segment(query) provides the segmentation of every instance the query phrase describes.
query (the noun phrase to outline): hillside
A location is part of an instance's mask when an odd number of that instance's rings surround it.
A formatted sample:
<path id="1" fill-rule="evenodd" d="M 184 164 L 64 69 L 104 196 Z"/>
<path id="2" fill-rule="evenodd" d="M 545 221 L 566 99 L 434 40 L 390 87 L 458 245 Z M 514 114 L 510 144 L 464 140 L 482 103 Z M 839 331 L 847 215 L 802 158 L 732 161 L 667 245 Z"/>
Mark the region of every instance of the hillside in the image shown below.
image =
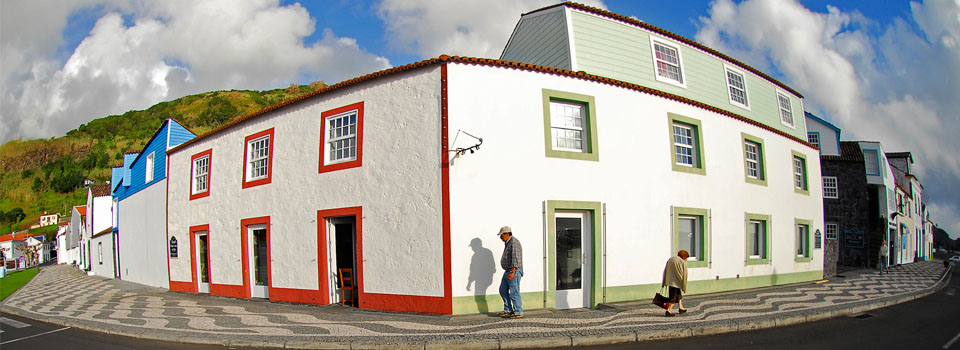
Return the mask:
<path id="1" fill-rule="evenodd" d="M 145 110 L 127 112 L 121 115 L 113 115 L 93 120 L 59 137 L 31 140 L 14 140 L 0 146 L 0 234 L 28 228 L 32 223 L 36 223 L 43 212 L 68 214 L 73 205 L 84 204 L 86 193 L 82 185 L 85 178 L 101 183 L 110 179 L 111 167 L 122 165 L 123 153 L 140 151 L 166 119 L 173 118 L 198 135 L 202 134 L 239 117 L 296 96 L 325 86 L 321 80 L 307 85 L 292 85 L 288 88 L 263 91 L 236 90 L 208 92 L 159 103 Z"/>

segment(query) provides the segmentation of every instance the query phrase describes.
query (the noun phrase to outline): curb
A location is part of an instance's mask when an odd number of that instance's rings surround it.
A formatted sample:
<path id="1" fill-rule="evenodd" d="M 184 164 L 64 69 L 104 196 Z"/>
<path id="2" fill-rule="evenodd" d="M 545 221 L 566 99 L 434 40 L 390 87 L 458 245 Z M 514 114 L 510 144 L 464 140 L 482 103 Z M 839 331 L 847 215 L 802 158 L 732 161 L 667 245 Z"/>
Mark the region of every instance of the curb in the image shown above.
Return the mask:
<path id="1" fill-rule="evenodd" d="M 651 328 L 633 332 L 601 334 L 547 336 L 532 338 L 486 338 L 449 340 L 372 342 L 367 341 L 325 342 L 293 341 L 275 341 L 252 339 L 224 339 L 171 330 L 155 331 L 119 326 L 117 328 L 70 319 L 60 319 L 8 307 L 0 302 L 0 311 L 19 316 L 62 326 L 113 335 L 162 341 L 174 339 L 178 342 L 185 343 L 234 347 L 263 347 L 293 349 L 363 349 L 370 350 L 389 349 L 434 350 L 457 349 L 477 350 L 496 349 L 519 349 L 602 345 L 632 343 L 645 341 L 720 334 L 773 328 L 823 320 L 841 316 L 848 316 L 907 302 L 928 296 L 941 290 L 951 281 L 952 264 L 934 284 L 920 291 L 851 303 L 839 309 L 834 306 L 823 306 L 818 308 L 783 312 L 767 319 L 732 319 L 703 326 L 673 326 L 669 328 Z M 19 290 L 9 297 L 17 294 Z"/>

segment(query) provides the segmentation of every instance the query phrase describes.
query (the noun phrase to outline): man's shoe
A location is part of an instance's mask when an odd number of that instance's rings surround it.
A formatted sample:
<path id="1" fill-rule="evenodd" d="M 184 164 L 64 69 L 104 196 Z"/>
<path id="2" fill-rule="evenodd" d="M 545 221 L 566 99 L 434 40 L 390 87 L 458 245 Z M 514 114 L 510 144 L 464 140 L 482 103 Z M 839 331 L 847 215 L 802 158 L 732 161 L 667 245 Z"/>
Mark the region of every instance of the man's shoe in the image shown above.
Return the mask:
<path id="1" fill-rule="evenodd" d="M 525 315 L 523 314 L 513 314 L 509 317 L 513 319 L 525 318 Z"/>
<path id="2" fill-rule="evenodd" d="M 501 312 L 497 315 L 500 317 L 507 318 L 509 318 L 515 314 L 511 312 Z"/>

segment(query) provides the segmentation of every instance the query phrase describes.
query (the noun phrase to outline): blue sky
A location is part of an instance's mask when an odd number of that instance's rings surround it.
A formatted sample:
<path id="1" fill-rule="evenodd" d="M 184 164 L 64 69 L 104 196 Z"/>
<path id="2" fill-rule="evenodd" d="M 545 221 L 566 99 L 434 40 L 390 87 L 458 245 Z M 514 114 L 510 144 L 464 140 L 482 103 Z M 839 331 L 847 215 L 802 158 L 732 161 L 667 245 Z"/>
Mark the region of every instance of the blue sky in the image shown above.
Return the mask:
<path id="1" fill-rule="evenodd" d="M 497 57 L 521 14 L 557 2 L 546 0 L 498 0 L 476 1 L 429 0 L 323 1 L 259 0 L 64 0 L 60 1 L 0 0 L 0 77 L 3 89 L 0 93 L 0 143 L 19 138 L 46 138 L 60 135 L 88 121 L 196 93 L 224 89 L 270 89 L 321 79 L 329 83 L 443 54 Z M 960 99 L 955 98 L 960 86 L 960 6 L 956 1 L 748 0 L 676 1 L 583 0 L 587 4 L 637 18 L 699 42 L 762 70 L 804 94 L 804 108 L 843 128 L 844 140 L 880 140 L 888 151 L 912 151 L 935 220 L 956 236 L 960 233 L 960 141 L 954 134 L 960 130 Z"/>

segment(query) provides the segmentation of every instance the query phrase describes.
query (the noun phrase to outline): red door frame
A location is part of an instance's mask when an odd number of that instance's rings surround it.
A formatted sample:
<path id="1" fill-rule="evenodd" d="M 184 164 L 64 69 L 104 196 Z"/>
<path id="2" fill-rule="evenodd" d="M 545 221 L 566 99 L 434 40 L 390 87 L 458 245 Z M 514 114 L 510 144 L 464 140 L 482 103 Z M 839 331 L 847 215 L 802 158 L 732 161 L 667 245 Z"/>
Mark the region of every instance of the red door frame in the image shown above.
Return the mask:
<path id="1" fill-rule="evenodd" d="M 266 226 L 267 241 L 268 297 L 272 288 L 271 247 L 271 228 L 269 215 L 261 217 L 251 218 L 241 220 L 241 244 L 242 246 L 241 253 L 243 284 L 243 290 L 242 297 L 247 298 L 251 298 L 251 287 L 249 261 L 248 240 L 248 226 L 252 225 L 263 224 Z"/>
<path id="2" fill-rule="evenodd" d="M 198 267 L 196 259 L 197 255 L 197 249 L 196 245 L 197 239 L 197 232 L 205 231 L 208 238 L 207 251 L 206 253 L 208 269 L 208 286 L 212 280 L 210 270 L 211 270 L 209 248 L 210 243 L 209 228 L 208 224 L 189 226 L 190 236 L 191 266 L 191 277 L 193 288 L 192 292 L 199 293 L 199 285 L 200 281 L 197 274 Z"/>

